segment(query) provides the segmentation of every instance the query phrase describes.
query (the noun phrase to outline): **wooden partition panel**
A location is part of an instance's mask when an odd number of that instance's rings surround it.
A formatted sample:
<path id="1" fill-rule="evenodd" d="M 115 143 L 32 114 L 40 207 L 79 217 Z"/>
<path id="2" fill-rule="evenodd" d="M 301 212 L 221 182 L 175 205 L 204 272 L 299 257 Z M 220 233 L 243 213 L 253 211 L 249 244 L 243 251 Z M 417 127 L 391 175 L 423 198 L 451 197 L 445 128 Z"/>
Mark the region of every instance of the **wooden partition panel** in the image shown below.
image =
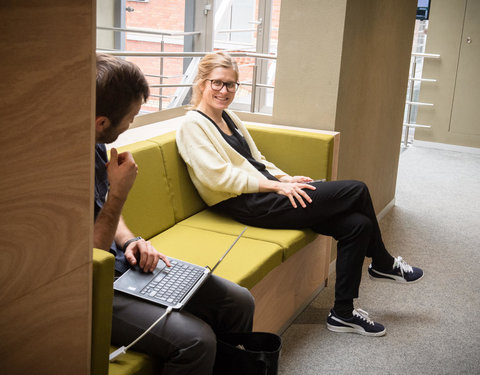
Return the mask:
<path id="1" fill-rule="evenodd" d="M 335 130 L 340 132 L 342 145 L 339 158 L 339 179 L 358 179 L 367 183 L 377 212 L 379 212 L 395 198 L 396 182 L 410 60 L 415 22 L 416 0 L 347 0 L 344 34 L 335 125 Z"/>
<path id="2" fill-rule="evenodd" d="M 74 0 L 66 2 L 62 0 L 7 0 L 2 2 L 0 17 L 1 82 L 0 87 L 0 152 L 2 163 L 0 185 L 1 218 L 0 227 L 0 354 L 1 372 L 7 374 L 89 374 L 90 352 L 90 286 L 93 208 L 92 195 L 93 160 L 94 72 L 94 1 Z"/>

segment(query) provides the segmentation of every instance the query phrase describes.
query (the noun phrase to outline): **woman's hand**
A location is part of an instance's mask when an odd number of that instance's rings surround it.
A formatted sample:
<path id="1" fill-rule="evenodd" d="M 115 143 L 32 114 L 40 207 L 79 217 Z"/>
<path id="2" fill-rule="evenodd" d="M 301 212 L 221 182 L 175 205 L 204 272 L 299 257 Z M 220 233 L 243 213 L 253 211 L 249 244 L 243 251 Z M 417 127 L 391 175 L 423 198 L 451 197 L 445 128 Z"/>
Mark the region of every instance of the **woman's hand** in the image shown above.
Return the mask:
<path id="1" fill-rule="evenodd" d="M 260 180 L 259 187 L 259 192 L 274 192 L 278 194 L 287 196 L 291 203 L 294 208 L 297 208 L 297 204 L 296 202 L 297 200 L 304 209 L 306 206 L 305 200 L 306 201 L 311 204 L 312 200 L 309 196 L 304 189 L 315 190 L 315 186 L 309 184 L 298 182 L 287 182 L 267 180 Z"/>
<path id="2" fill-rule="evenodd" d="M 299 183 L 303 183 L 312 182 L 313 180 L 312 178 L 304 176 L 292 176 L 286 175 L 279 177 L 279 179 L 282 182 L 286 182 L 295 183 L 295 182 Z"/>

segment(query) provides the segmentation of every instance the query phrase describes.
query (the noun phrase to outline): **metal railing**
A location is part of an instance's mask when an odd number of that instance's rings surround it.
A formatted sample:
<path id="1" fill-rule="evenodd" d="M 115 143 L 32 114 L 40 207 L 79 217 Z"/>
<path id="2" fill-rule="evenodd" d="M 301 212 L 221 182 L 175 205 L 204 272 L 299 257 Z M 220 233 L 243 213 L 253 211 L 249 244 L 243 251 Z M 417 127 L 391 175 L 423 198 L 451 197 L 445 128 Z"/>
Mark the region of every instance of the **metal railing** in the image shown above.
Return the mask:
<path id="1" fill-rule="evenodd" d="M 143 28 L 129 28 L 109 27 L 97 26 L 97 30 L 102 30 L 122 32 L 135 33 L 140 33 L 153 35 L 168 36 L 188 36 L 199 35 L 202 33 L 195 31 L 191 32 L 175 31 L 165 31 L 153 29 Z"/>
<path id="2" fill-rule="evenodd" d="M 200 58 L 212 52 L 163 52 L 131 51 L 105 50 L 99 50 L 96 52 L 104 52 L 115 56 L 130 57 L 156 57 L 160 58 L 160 84 L 150 84 L 150 87 L 160 89 L 160 97 L 162 97 L 162 93 L 161 89 L 166 88 L 191 88 L 193 85 L 193 79 L 196 73 L 192 74 L 196 70 L 196 66 L 186 69 L 191 73 L 183 75 L 183 82 L 179 83 L 167 84 L 163 83 L 163 59 L 166 58 L 197 58 L 192 60 L 191 64 L 198 64 Z M 270 88 L 274 90 L 275 86 L 266 84 L 258 83 L 256 78 L 257 74 L 257 59 L 275 60 L 278 58 L 274 55 L 245 52 L 227 52 L 233 57 L 250 57 L 255 59 L 255 62 L 253 66 L 252 80 L 251 82 L 247 81 L 239 82 L 244 86 L 251 86 L 252 88 L 250 106 L 250 112 L 255 113 L 255 108 L 256 94 L 257 88 Z M 158 110 L 162 109 L 161 103 Z M 179 96 L 182 94 L 179 93 L 174 96 Z"/>
<path id="3" fill-rule="evenodd" d="M 193 32 L 173 31 L 168 31 L 144 28 L 129 28 L 111 27 L 97 26 L 97 30 L 101 30 L 119 32 L 142 34 L 153 35 L 161 36 L 160 45 L 160 51 L 164 53 L 165 47 L 165 42 L 164 37 L 168 36 L 171 37 L 181 37 L 199 35 L 202 33 L 194 31 Z M 171 97 L 169 96 L 163 95 L 163 86 L 159 86 L 159 95 L 151 94 L 151 97 L 155 97 L 159 99 L 159 104 L 158 108 L 160 112 L 163 108 L 163 101 L 162 99 Z M 161 85 L 164 79 L 173 78 L 164 75 L 164 62 L 163 57 L 160 57 L 160 66 L 159 75 L 154 77 L 159 79 Z M 113 54 L 114 51 L 108 51 L 108 53 Z"/>
<path id="4" fill-rule="evenodd" d="M 417 79 L 416 74 L 417 58 L 431 58 L 436 59 L 440 58 L 440 54 L 418 53 L 411 53 L 412 59 L 412 64 L 410 70 L 412 75 L 409 77 L 410 89 L 407 94 L 406 107 L 407 115 L 406 120 L 403 124 L 405 132 L 403 142 L 406 148 L 408 145 L 409 130 L 412 128 L 431 128 L 431 125 L 424 125 L 413 123 L 412 114 L 412 108 L 424 106 L 425 107 L 431 107 L 435 105 L 432 103 L 428 103 L 416 101 L 413 101 L 414 89 L 414 82 L 436 82 L 436 79 L 418 78 Z"/>

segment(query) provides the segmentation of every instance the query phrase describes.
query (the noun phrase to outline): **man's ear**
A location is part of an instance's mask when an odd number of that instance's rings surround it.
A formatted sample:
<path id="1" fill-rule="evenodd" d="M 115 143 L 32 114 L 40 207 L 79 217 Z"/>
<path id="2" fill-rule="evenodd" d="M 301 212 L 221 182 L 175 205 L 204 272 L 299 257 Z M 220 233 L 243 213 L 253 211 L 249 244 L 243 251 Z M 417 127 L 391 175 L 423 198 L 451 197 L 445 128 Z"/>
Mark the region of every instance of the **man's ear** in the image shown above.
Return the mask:
<path id="1" fill-rule="evenodd" d="M 95 124 L 96 138 L 99 138 L 104 132 L 107 129 L 111 126 L 111 123 L 107 116 L 96 116 L 95 120 Z"/>
<path id="2" fill-rule="evenodd" d="M 110 120 L 105 116 L 97 116 L 95 120 L 96 129 L 97 131 L 101 131 L 104 129 L 108 128 L 111 124 Z"/>

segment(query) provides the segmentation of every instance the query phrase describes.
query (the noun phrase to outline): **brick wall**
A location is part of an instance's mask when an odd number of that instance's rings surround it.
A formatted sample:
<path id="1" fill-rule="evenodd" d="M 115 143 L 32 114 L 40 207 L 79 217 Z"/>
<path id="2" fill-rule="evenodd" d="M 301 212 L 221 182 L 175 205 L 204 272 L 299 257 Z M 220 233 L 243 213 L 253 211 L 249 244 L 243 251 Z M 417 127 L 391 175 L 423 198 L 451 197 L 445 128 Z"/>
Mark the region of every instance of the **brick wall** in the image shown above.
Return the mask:
<path id="1" fill-rule="evenodd" d="M 183 31 L 184 27 L 185 0 L 151 0 L 148 2 L 143 2 L 127 1 L 126 5 L 135 9 L 133 12 L 127 12 L 126 19 L 126 23 L 127 27 L 133 27 L 154 28 L 152 29 Z"/>

